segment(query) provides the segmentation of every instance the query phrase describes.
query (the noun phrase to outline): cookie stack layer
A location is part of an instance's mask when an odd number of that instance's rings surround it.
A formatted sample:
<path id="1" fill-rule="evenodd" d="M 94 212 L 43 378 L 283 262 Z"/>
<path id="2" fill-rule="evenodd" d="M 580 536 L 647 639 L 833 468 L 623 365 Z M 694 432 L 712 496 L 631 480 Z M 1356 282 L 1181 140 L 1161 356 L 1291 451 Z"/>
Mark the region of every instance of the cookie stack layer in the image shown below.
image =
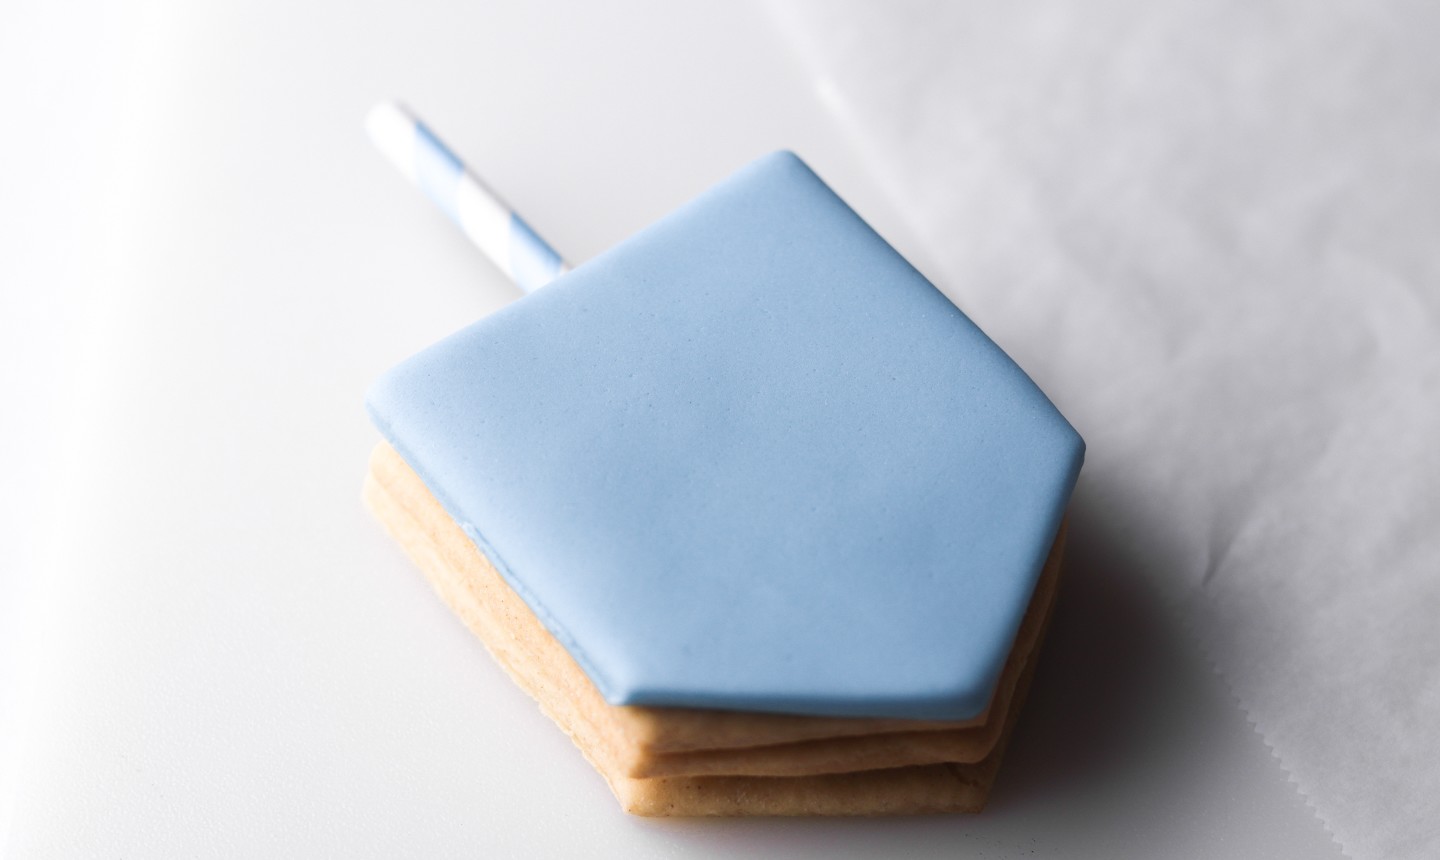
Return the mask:
<path id="1" fill-rule="evenodd" d="M 580 667 L 443 508 L 413 469 L 386 443 L 375 448 L 363 492 L 367 506 L 419 566 L 441 597 L 479 638 L 505 670 L 571 738 L 606 780 L 626 812 L 648 816 L 747 815 L 863 815 L 977 811 L 984 806 L 1009 734 L 1029 686 L 1058 585 L 1064 530 L 1055 540 L 988 707 L 973 720 L 945 722 L 883 718 L 813 717 L 733 711 L 610 705 Z"/>

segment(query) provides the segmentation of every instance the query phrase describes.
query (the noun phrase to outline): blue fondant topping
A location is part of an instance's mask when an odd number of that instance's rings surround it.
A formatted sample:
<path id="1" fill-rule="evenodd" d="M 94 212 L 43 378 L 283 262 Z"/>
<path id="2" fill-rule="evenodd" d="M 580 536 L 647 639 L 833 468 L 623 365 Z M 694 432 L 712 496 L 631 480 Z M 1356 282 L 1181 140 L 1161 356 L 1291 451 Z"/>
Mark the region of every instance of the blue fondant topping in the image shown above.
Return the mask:
<path id="1" fill-rule="evenodd" d="M 1022 370 L 792 155 L 778 152 L 753 164 L 604 255 L 422 352 L 385 375 L 369 394 L 369 410 L 381 430 L 612 703 L 702 707 L 825 715 L 969 719 L 986 706 L 1075 483 L 1083 454 L 1083 441 Z"/>

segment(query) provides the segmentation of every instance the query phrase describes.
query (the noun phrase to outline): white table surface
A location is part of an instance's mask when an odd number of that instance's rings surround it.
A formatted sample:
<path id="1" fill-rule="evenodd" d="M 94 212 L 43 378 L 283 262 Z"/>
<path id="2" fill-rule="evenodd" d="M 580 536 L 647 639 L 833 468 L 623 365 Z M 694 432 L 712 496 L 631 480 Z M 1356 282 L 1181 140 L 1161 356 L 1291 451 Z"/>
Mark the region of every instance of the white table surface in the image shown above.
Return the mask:
<path id="1" fill-rule="evenodd" d="M 767 15 L 747 6 L 675 10 L 658 3 L 537 8 L 527 3 L 298 4 L 250 2 L 95 8 L 88 18 L 24 5 L 2 13 L 0 67 L 16 113 L 1 151 L 19 190 L 5 205 L 4 320 L 7 400 L 35 419 L 4 429 L 18 487 L 2 513 L 16 528 L 6 546 L 4 669 L 8 856 L 805 856 L 1326 857 L 1340 854 L 1166 603 L 1090 509 L 1076 510 L 1069 576 L 1035 687 L 989 810 L 981 816 L 861 821 L 648 821 L 622 816 L 600 779 L 458 625 L 360 506 L 357 489 L 374 436 L 360 406 L 365 385 L 387 366 L 518 294 L 368 148 L 360 120 L 375 99 L 403 95 L 571 261 L 584 261 L 755 155 L 781 146 L 796 149 L 903 252 L 914 240 L 834 123 L 822 83 L 809 78 Z"/>

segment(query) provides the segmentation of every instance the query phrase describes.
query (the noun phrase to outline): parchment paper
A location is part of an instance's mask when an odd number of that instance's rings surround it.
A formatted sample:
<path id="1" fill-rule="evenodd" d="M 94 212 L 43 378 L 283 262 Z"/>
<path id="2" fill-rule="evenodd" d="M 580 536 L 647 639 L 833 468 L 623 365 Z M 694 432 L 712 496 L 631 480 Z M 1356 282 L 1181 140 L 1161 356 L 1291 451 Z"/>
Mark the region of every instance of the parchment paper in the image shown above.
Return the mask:
<path id="1" fill-rule="evenodd" d="M 905 251 L 1035 377 L 1086 437 L 1090 451 L 1077 504 L 1119 525 L 1154 577 L 1165 582 L 1262 733 L 1349 855 L 1359 858 L 1440 856 L 1440 338 L 1440 5 L 1352 2 L 877 4 L 852 1 L 777 5 L 773 12 L 810 66 L 824 99 L 841 118 L 923 243 Z"/>

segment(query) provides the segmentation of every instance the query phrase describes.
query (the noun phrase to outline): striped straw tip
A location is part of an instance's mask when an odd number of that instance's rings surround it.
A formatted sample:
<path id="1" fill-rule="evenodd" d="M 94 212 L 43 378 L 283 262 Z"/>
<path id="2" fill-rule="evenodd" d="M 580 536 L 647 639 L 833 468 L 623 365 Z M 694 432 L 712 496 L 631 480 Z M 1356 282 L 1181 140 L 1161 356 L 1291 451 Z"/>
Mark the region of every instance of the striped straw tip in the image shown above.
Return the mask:
<path id="1" fill-rule="evenodd" d="M 480 250 L 527 292 L 544 285 L 569 269 L 560 256 L 491 190 L 466 168 L 462 161 L 425 124 L 399 102 L 385 102 L 375 106 L 367 116 L 365 124 L 370 137 L 381 154 L 463 230 Z"/>

